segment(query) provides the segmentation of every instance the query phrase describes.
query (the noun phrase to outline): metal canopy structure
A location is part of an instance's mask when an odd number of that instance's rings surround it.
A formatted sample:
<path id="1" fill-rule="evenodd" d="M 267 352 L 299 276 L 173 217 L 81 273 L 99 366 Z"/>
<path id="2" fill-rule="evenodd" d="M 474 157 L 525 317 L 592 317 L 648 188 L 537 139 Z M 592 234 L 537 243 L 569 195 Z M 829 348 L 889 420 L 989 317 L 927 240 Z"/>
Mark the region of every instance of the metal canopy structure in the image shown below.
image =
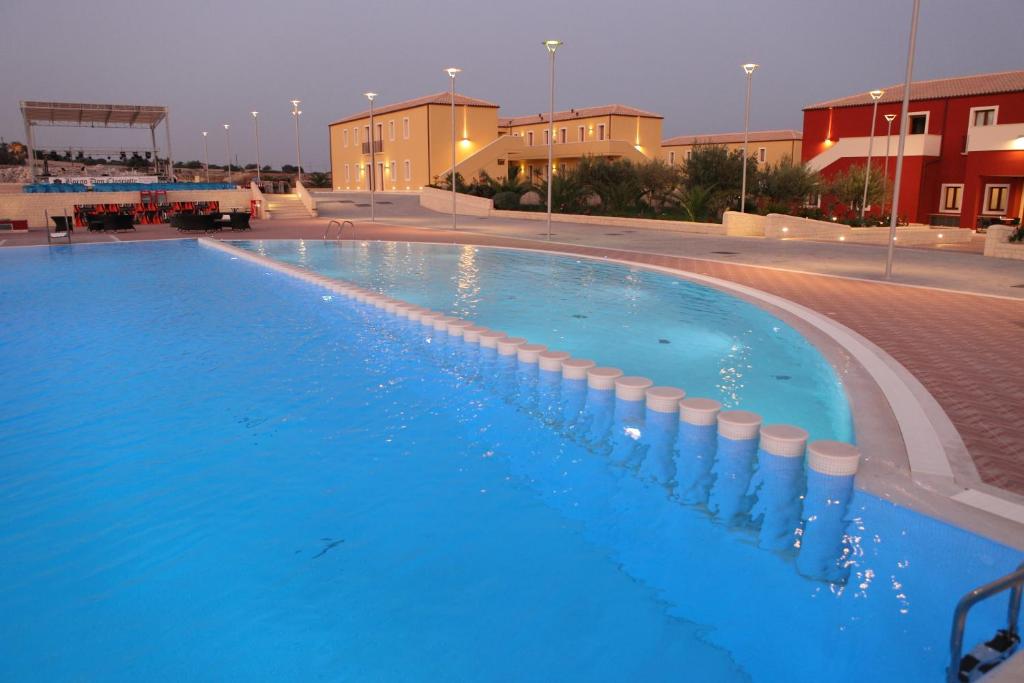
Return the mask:
<path id="1" fill-rule="evenodd" d="M 166 134 L 167 150 L 167 176 L 173 178 L 173 167 L 168 108 L 164 106 L 26 101 L 21 101 L 20 106 L 26 131 L 31 179 L 35 181 L 35 142 L 32 128 L 36 126 L 84 127 L 89 128 L 146 128 L 150 129 L 154 158 L 157 159 L 156 129 L 162 122 Z"/>

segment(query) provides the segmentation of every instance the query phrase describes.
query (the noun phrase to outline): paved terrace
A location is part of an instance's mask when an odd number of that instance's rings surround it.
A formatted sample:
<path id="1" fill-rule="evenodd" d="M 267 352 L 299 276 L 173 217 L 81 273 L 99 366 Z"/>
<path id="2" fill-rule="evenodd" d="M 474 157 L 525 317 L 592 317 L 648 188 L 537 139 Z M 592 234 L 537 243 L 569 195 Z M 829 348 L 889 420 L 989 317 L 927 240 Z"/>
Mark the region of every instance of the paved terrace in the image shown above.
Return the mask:
<path id="1" fill-rule="evenodd" d="M 901 362 L 930 391 L 958 429 L 984 482 L 1024 496 L 1024 365 L 1019 358 L 1024 335 L 1024 286 L 1024 263 L 988 259 L 975 254 L 931 249 L 897 248 L 894 284 L 853 278 L 877 278 L 884 261 L 884 247 L 702 236 L 555 223 L 552 243 L 544 240 L 544 222 L 464 218 L 457 233 L 448 229 L 449 217 L 411 208 L 407 196 L 378 207 L 378 223 L 368 223 L 368 210 L 357 200 L 320 211 L 355 220 L 355 231 L 345 238 L 454 243 L 541 249 L 626 260 L 722 278 L 783 297 L 825 314 L 863 335 Z M 328 218 L 303 221 L 254 221 L 254 231 L 237 235 L 244 239 L 321 238 Z M 136 233 L 76 234 L 75 242 L 102 242 L 176 238 L 182 235 L 166 226 L 140 226 Z M 47 243 L 44 231 L 0 237 L 0 247 Z"/>

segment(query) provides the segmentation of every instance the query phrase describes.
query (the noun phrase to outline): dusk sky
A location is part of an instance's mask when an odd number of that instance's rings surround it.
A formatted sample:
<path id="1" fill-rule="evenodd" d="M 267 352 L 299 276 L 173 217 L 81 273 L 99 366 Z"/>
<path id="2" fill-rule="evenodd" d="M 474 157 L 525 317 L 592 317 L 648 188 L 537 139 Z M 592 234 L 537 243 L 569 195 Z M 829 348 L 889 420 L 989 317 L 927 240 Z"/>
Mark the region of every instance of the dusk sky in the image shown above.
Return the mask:
<path id="1" fill-rule="evenodd" d="M 803 105 L 903 81 L 911 0 L 655 0 L 567 2 L 548 1 L 344 2 L 293 0 L 235 2 L 226 0 L 123 1 L 3 0 L 0 6 L 2 81 L 0 88 L 0 135 L 8 141 L 25 139 L 18 104 L 22 99 L 168 105 L 175 160 L 203 159 L 201 130 L 210 130 L 210 163 L 225 162 L 224 122 L 232 123 L 232 147 L 242 164 L 256 161 L 250 110 L 259 109 L 263 163 L 295 163 L 295 147 L 289 99 L 303 99 L 301 123 L 303 158 L 307 170 L 327 170 L 327 123 L 367 106 L 361 92 L 375 90 L 383 104 L 448 89 L 444 66 L 461 66 L 458 91 L 501 104 L 501 115 L 532 114 L 547 110 L 547 55 L 540 41 L 553 36 L 566 42 L 557 55 L 557 108 L 623 103 L 663 114 L 665 136 L 742 130 L 744 79 L 740 64 L 751 60 L 762 64 L 754 79 L 751 128 L 801 128 Z M 1024 68 L 1024 0 L 922 0 L 915 80 Z M 37 128 L 39 147 L 146 147 L 149 134 Z"/>

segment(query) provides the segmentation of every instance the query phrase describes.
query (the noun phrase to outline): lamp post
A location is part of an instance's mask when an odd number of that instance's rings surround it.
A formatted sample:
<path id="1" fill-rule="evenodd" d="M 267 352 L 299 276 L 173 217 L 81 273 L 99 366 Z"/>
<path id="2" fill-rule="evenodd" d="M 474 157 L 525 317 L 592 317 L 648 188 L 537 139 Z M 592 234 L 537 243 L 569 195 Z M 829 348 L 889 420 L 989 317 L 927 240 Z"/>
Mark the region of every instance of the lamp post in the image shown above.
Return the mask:
<path id="1" fill-rule="evenodd" d="M 295 99 L 290 101 L 293 105 L 292 114 L 294 119 L 296 143 L 297 163 L 297 184 L 301 182 L 302 170 L 299 126 L 299 118 L 303 112 L 298 107 L 301 102 L 300 100 Z"/>
<path id="2" fill-rule="evenodd" d="M 553 123 L 555 92 L 555 52 L 564 42 L 556 40 L 546 40 L 543 44 L 549 52 L 549 78 L 550 88 L 548 134 L 548 156 L 546 173 L 547 181 L 547 241 L 551 239 L 552 196 L 553 176 Z"/>
<path id="3" fill-rule="evenodd" d="M 891 131 L 892 123 L 897 116 L 894 114 L 887 114 L 883 116 L 887 122 L 886 147 L 886 156 L 884 165 L 883 180 L 883 206 L 883 215 L 887 199 L 887 191 L 888 171 Z"/>
<path id="4" fill-rule="evenodd" d="M 456 75 L 462 71 L 460 68 L 452 67 L 445 69 L 451 81 L 451 134 L 452 156 L 451 176 L 450 177 L 452 197 L 452 227 L 453 231 L 457 229 L 457 209 L 456 200 L 457 196 L 456 181 L 456 108 L 455 100 L 456 96 L 455 87 L 455 83 Z"/>
<path id="5" fill-rule="evenodd" d="M 375 172 L 376 172 L 375 157 L 374 123 L 373 104 L 378 93 L 368 92 L 363 94 L 369 101 L 369 127 L 370 173 L 369 178 L 370 196 L 371 222 L 375 222 L 375 206 L 374 195 L 376 183 Z"/>
<path id="6" fill-rule="evenodd" d="M 228 177 L 228 182 L 231 183 L 232 181 L 231 150 L 230 141 L 230 124 L 224 124 L 224 128 L 226 132 L 226 144 L 228 164 L 227 163 Z"/>
<path id="7" fill-rule="evenodd" d="M 744 132 L 743 155 L 743 162 L 741 188 L 741 200 L 740 213 L 745 212 L 746 187 L 747 179 L 748 153 L 749 131 L 749 118 L 751 91 L 752 74 L 760 65 L 753 63 L 746 63 L 742 67 L 746 75 L 746 92 L 744 116 Z"/>
<path id="8" fill-rule="evenodd" d="M 203 140 L 204 146 L 204 165 L 206 182 L 209 183 L 210 181 L 209 171 L 208 156 L 208 131 L 202 131 Z"/>
<path id="9" fill-rule="evenodd" d="M 251 113 L 253 117 L 255 128 L 256 154 L 257 163 L 256 167 L 257 173 L 257 184 L 261 184 L 261 164 L 260 145 L 259 134 L 258 115 L 258 111 L 252 111 Z"/>
<path id="10" fill-rule="evenodd" d="M 895 242 L 901 180 L 904 159 L 910 92 L 910 87 L 912 82 L 913 66 L 920 5 L 920 0 L 914 0 L 912 11 L 911 25 L 908 43 L 908 53 L 905 79 L 903 85 L 903 95 L 900 118 L 901 117 L 894 184 L 894 196 L 891 209 L 889 238 L 884 276 L 887 281 L 891 276 Z"/>
<path id="11" fill-rule="evenodd" d="M 865 216 L 871 169 L 872 152 L 877 116 L 877 112 L 878 102 L 884 93 L 884 90 L 876 89 L 869 92 L 873 102 L 872 117 L 870 129 L 869 145 L 868 150 L 865 171 L 865 177 L 863 194 L 860 215 L 862 221 Z"/>

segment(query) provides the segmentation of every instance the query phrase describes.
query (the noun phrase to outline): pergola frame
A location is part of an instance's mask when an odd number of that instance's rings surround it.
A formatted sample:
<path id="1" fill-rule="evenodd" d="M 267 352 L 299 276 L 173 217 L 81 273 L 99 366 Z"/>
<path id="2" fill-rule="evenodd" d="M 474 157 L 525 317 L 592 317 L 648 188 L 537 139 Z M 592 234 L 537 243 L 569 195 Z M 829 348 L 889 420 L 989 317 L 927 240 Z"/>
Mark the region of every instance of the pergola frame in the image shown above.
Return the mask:
<path id="1" fill-rule="evenodd" d="M 20 106 L 27 138 L 30 179 L 35 183 L 35 141 L 33 131 L 33 126 L 108 128 L 149 128 L 155 163 L 157 162 L 156 128 L 163 122 L 166 136 L 168 167 L 168 177 L 173 177 L 173 162 L 168 107 L 162 106 L 22 101 Z"/>

